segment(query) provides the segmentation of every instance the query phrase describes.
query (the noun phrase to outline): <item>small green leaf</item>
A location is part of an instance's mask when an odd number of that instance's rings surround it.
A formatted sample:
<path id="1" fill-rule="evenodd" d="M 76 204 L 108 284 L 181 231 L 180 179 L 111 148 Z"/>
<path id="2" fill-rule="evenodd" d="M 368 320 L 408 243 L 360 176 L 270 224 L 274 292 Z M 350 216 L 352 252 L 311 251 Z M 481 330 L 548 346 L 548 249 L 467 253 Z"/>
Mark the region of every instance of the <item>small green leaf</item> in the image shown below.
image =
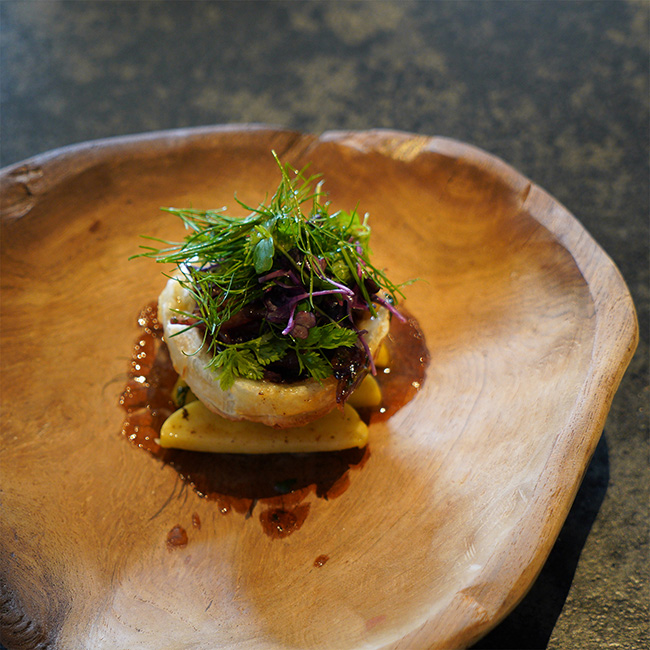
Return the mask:
<path id="1" fill-rule="evenodd" d="M 261 342 L 254 349 L 255 354 L 259 363 L 264 366 L 279 360 L 283 357 L 288 347 L 289 343 L 287 339 L 281 339 L 270 336 L 266 336 L 256 340 Z"/>
<path id="2" fill-rule="evenodd" d="M 323 380 L 332 375 L 332 365 L 320 354 L 314 350 L 299 351 L 299 360 L 305 368 L 309 371 L 310 375 L 319 381 Z"/>
<path id="3" fill-rule="evenodd" d="M 300 347 L 306 348 L 333 349 L 343 346 L 348 347 L 355 345 L 358 335 L 354 330 L 342 327 L 334 323 L 329 323 L 325 325 L 311 328 L 306 339 L 298 343 Z"/>
<path id="4" fill-rule="evenodd" d="M 233 384 L 236 377 L 241 377 L 255 380 L 259 380 L 263 378 L 263 368 L 257 361 L 253 352 L 249 349 L 238 349 L 233 346 L 225 349 L 217 353 L 213 358 L 212 366 L 221 369 L 220 381 L 220 385 L 223 390 L 228 390 Z"/>
<path id="5" fill-rule="evenodd" d="M 273 238 L 269 237 L 260 240 L 254 248 L 253 261 L 256 273 L 261 274 L 268 271 L 272 268 L 274 252 L 274 245 Z"/>
<path id="6" fill-rule="evenodd" d="M 348 266 L 348 265 L 342 256 L 337 256 L 332 263 L 331 261 L 330 267 L 337 280 L 346 283 L 350 282 L 352 278 L 352 275 Z"/>

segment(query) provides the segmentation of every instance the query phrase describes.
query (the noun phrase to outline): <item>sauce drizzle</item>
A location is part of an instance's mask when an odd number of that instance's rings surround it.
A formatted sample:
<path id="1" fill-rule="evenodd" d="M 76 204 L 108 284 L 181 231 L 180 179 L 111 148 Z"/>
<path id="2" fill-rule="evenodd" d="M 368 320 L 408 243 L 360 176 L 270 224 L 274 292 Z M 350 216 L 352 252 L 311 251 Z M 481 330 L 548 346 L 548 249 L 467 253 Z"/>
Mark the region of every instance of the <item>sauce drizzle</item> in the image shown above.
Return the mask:
<path id="1" fill-rule="evenodd" d="M 173 367 L 157 316 L 157 303 L 153 302 L 143 308 L 138 317 L 139 334 L 135 341 L 126 383 L 119 402 L 125 413 L 121 434 L 130 442 L 176 470 L 183 481 L 190 485 L 200 496 L 215 502 L 222 515 L 234 511 L 249 517 L 258 502 L 267 507 L 259 516 L 264 533 L 275 539 L 286 537 L 300 528 L 308 515 L 310 505 L 302 502 L 312 490 L 318 498 L 333 499 L 344 493 L 350 483 L 350 468 L 361 469 L 370 456 L 369 448 L 304 454 L 249 455 L 245 454 L 213 454 L 161 448 L 157 441 L 162 423 L 176 408 L 172 399 L 172 391 L 178 376 Z M 414 319 L 408 318 L 405 323 L 393 318 L 386 343 L 391 361 L 389 372 L 378 371 L 376 378 L 381 387 L 383 402 L 380 408 L 361 410 L 360 415 L 369 424 L 387 419 L 414 397 L 423 381 L 429 357 L 422 335 Z M 179 533 L 172 536 L 175 541 L 167 540 L 168 546 L 185 546 Z M 200 530 L 200 519 L 196 514 L 192 519 L 192 525 Z"/>

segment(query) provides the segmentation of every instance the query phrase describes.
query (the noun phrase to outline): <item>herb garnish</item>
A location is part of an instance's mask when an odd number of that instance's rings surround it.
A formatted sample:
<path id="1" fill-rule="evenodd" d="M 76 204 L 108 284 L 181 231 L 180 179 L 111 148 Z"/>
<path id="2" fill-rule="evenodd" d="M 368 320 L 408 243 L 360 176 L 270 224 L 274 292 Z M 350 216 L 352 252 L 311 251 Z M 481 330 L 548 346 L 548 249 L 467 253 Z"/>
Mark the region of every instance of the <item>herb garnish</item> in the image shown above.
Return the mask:
<path id="1" fill-rule="evenodd" d="M 220 385 L 224 390 L 229 388 L 237 377 L 287 382 L 309 377 L 321 380 L 333 375 L 339 380 L 338 401 L 343 401 L 366 370 L 373 367 L 360 330 L 355 325 L 360 313 L 376 315 L 376 304 L 382 304 L 394 313 L 400 289 L 369 261 L 369 228 L 366 215 L 362 220 L 356 210 L 329 212 L 329 202 L 325 200 L 320 176 L 309 176 L 282 163 L 273 151 L 281 176 L 279 187 L 268 203 L 252 208 L 234 198 L 251 215 L 241 218 L 228 216 L 224 210 L 164 209 L 180 218 L 190 232 L 181 243 L 149 238 L 163 244 L 164 248 L 143 247 L 147 252 L 140 254 L 162 263 L 175 263 L 178 269 L 177 280 L 193 297 L 197 306 L 192 313 L 179 312 L 176 321 L 203 331 L 203 343 L 212 355 L 211 366 L 220 369 Z"/>

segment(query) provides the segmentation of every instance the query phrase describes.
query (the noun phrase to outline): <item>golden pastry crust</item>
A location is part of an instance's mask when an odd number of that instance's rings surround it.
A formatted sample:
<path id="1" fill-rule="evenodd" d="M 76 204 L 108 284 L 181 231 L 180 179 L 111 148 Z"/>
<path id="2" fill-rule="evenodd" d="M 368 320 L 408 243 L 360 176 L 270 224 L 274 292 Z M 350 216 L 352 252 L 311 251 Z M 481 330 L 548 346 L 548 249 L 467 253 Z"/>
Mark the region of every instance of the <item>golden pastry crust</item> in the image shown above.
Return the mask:
<path id="1" fill-rule="evenodd" d="M 172 318 L 178 310 L 191 313 L 194 308 L 194 301 L 191 294 L 174 278 L 168 281 L 159 298 L 158 317 L 163 326 L 165 338 L 175 370 L 184 379 L 201 402 L 212 411 L 232 420 L 247 420 L 281 428 L 300 426 L 323 416 L 336 406 L 336 393 L 337 381 L 333 376 L 321 382 L 314 379 L 308 379 L 290 384 L 282 384 L 238 378 L 226 392 L 219 385 L 220 370 L 207 368 L 211 358 L 206 349 L 201 349 L 202 337 L 197 329 L 187 329 L 187 325 L 172 323 Z M 389 330 L 390 316 L 387 308 L 377 307 L 378 317 L 367 319 L 358 325 L 367 332 L 364 337 L 371 354 L 375 354 Z"/>

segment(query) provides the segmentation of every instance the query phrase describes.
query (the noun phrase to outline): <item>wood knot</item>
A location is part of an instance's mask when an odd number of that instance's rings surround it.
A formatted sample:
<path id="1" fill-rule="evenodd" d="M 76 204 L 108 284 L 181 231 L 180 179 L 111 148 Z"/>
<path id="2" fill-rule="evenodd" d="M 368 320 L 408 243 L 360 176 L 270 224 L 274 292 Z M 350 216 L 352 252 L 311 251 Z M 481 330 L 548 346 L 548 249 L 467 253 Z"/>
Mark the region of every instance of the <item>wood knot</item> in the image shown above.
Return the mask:
<path id="1" fill-rule="evenodd" d="M 22 217 L 29 213 L 35 204 L 38 192 L 38 183 L 43 177 L 43 169 L 39 166 L 24 164 L 16 167 L 0 178 L 0 220 L 14 220 Z"/>

